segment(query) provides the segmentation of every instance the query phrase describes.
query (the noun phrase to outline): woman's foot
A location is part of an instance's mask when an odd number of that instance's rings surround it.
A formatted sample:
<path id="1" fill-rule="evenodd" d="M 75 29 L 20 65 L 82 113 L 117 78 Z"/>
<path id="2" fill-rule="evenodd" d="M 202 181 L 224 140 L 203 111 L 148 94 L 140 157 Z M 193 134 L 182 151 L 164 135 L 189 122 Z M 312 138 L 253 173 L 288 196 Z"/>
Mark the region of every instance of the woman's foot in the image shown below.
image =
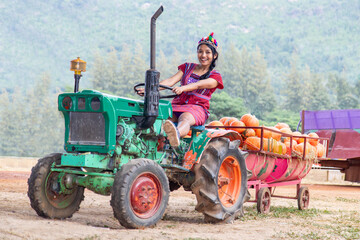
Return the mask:
<path id="1" fill-rule="evenodd" d="M 172 121 L 168 120 L 166 120 L 163 126 L 163 128 L 166 134 L 171 146 L 174 147 L 178 147 L 180 144 L 180 135 L 178 131 L 178 130 Z"/>

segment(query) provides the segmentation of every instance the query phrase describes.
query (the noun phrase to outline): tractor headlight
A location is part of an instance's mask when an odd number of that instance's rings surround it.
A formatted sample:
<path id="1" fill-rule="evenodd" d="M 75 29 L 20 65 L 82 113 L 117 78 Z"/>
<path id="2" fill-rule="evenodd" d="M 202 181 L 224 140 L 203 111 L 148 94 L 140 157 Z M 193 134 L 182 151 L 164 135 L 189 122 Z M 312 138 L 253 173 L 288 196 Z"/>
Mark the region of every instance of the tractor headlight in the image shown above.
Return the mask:
<path id="1" fill-rule="evenodd" d="M 66 110 L 70 110 L 70 109 L 72 106 L 72 100 L 71 98 L 67 96 L 68 97 L 65 97 L 62 101 L 62 105 Z"/>
<path id="2" fill-rule="evenodd" d="M 94 97 L 93 99 L 92 97 L 91 104 L 91 108 L 95 111 L 99 110 L 100 108 L 100 101 L 98 97 Z"/>

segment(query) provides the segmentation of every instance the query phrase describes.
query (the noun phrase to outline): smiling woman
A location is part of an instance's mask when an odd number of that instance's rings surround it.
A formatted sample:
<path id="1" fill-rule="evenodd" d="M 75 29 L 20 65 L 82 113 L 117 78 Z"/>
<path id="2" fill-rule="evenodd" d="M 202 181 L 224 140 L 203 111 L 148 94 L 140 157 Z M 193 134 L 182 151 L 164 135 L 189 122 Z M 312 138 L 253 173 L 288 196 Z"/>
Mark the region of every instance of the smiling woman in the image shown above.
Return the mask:
<path id="1" fill-rule="evenodd" d="M 197 53 L 199 64 L 193 63 L 185 63 L 179 66 L 178 67 L 178 72 L 171 77 L 160 82 L 160 84 L 171 87 L 180 82 L 181 86 L 173 87 L 172 91 L 178 95 L 172 102 L 173 112 L 173 117 L 164 123 L 164 130 L 166 133 L 170 142 L 171 146 L 176 147 L 180 145 L 180 138 L 186 136 L 189 131 L 191 126 L 196 125 L 203 125 L 209 116 L 209 100 L 217 88 L 222 89 L 224 88 L 221 75 L 218 71 L 214 70 L 218 56 L 217 48 L 218 44 L 214 37 L 212 32 L 207 38 L 203 38 L 198 42 Z M 174 122 L 178 123 L 176 128 Z"/>

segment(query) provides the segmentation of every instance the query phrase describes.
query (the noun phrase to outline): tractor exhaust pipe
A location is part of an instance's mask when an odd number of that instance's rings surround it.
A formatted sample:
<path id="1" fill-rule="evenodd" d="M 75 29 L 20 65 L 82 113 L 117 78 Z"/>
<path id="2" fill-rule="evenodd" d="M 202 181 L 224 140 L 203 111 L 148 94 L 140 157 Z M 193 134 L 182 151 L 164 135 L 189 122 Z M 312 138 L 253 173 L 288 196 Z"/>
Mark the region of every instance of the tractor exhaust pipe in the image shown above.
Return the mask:
<path id="1" fill-rule="evenodd" d="M 159 90 L 159 83 L 160 73 L 155 68 L 155 61 L 156 53 L 155 49 L 156 35 L 156 21 L 163 11 L 163 5 L 155 13 L 151 18 L 150 31 L 151 36 L 150 43 L 150 69 L 146 71 L 145 87 L 144 100 L 144 113 L 142 121 L 138 124 L 138 128 L 142 129 L 146 129 L 151 128 L 158 116 L 159 101 L 160 97 Z"/>
<path id="2" fill-rule="evenodd" d="M 156 65 L 155 61 L 156 51 L 156 44 L 155 46 L 156 38 L 156 21 L 163 11 L 163 6 L 161 6 L 155 13 L 152 17 L 151 20 L 151 27 L 150 25 L 151 30 L 151 34 L 150 45 L 151 43 L 150 50 L 150 58 L 151 56 L 150 63 L 150 69 L 154 69 L 155 71 Z"/>

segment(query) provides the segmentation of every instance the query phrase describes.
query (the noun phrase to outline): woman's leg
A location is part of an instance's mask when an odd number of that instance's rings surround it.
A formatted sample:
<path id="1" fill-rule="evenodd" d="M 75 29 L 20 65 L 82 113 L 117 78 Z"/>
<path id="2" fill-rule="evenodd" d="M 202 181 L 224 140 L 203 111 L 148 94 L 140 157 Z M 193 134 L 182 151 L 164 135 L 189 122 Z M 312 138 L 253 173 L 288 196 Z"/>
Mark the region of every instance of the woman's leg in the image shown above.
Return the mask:
<path id="1" fill-rule="evenodd" d="M 183 112 L 178 119 L 178 123 L 177 128 L 180 134 L 180 136 L 181 138 L 187 135 L 190 130 L 190 127 L 194 125 L 195 125 L 196 121 L 194 117 L 191 113 L 187 112 Z"/>

